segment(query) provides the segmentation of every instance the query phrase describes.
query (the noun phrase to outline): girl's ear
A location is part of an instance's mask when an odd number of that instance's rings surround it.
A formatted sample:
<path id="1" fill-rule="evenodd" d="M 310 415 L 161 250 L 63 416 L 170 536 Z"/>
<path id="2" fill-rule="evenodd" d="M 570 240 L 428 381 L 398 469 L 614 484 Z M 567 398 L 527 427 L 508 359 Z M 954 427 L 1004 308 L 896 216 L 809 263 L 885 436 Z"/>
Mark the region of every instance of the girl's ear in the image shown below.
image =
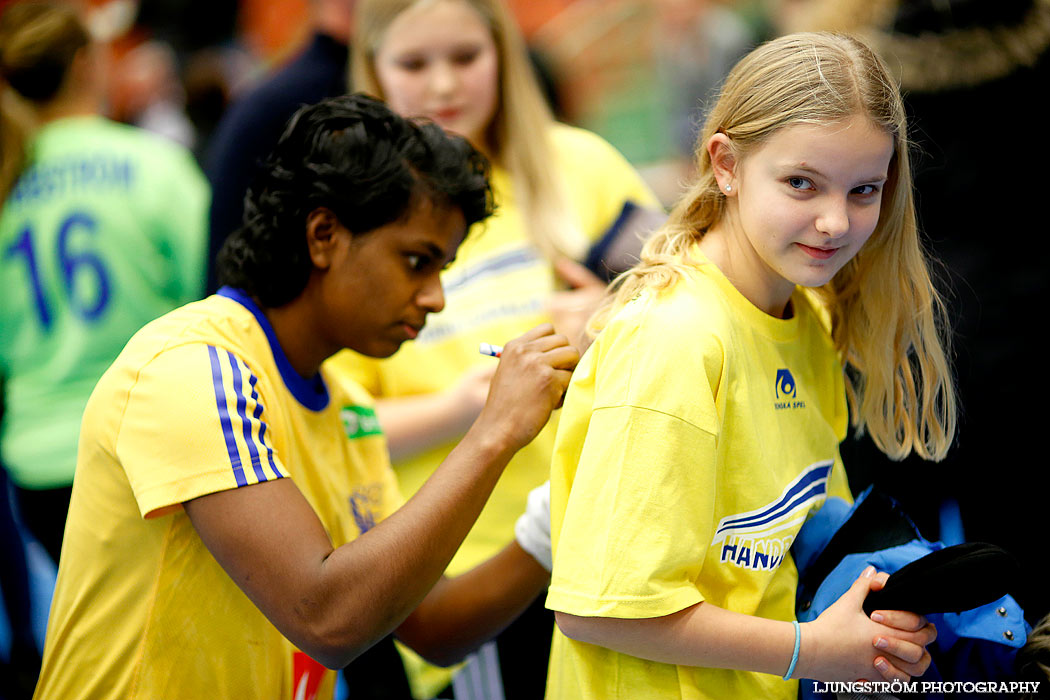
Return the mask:
<path id="1" fill-rule="evenodd" d="M 326 269 L 331 265 L 339 237 L 338 232 L 345 229 L 332 211 L 321 206 L 309 213 L 306 220 L 306 236 L 309 253 L 314 266 L 320 269 Z"/>
<path id="2" fill-rule="evenodd" d="M 721 190 L 730 196 L 735 190 L 737 161 L 731 140 L 726 134 L 719 132 L 711 136 L 706 145 L 707 150 L 714 174 Z"/>

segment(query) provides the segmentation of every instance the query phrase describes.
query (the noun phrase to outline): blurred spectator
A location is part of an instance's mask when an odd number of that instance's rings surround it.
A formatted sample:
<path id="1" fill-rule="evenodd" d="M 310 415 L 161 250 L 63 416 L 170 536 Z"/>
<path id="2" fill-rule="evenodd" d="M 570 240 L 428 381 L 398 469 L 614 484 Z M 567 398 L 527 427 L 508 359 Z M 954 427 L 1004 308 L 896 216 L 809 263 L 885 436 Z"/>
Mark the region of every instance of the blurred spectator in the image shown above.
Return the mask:
<path id="1" fill-rule="evenodd" d="M 185 96 L 185 113 L 196 135 L 194 151 L 198 161 L 202 161 L 216 129 L 230 103 L 240 77 L 245 71 L 241 53 L 218 47 L 197 50 L 187 56 L 182 71 L 182 84 Z"/>
<path id="2" fill-rule="evenodd" d="M 4 375 L 4 416 L 0 431 L 0 456 L 15 485 L 22 521 L 54 560 L 58 560 L 74 470 L 80 417 L 95 383 L 134 332 L 157 315 L 200 295 L 203 279 L 203 255 L 208 197 L 207 183 L 188 152 L 174 144 L 99 116 L 103 98 L 102 57 L 71 7 L 55 2 L 14 2 L 0 15 L 0 45 L 2 168 L 0 195 L 6 197 L 0 215 L 0 274 L 5 292 L 0 297 L 0 370 Z"/>
<path id="3" fill-rule="evenodd" d="M 535 30 L 534 40 L 536 47 L 550 57 L 561 84 L 565 118 L 609 138 L 639 170 L 666 206 L 674 204 L 691 175 L 693 138 L 702 115 L 702 105 L 712 94 L 735 61 L 756 42 L 756 31 L 730 0 L 575 0 Z"/>
<path id="4" fill-rule="evenodd" d="M 276 143 L 288 119 L 298 107 L 347 92 L 348 43 L 351 31 L 354 0 L 312 0 L 310 7 L 312 34 L 309 42 L 299 54 L 234 103 L 220 121 L 213 134 L 205 159 L 205 170 L 214 191 L 210 216 L 210 238 L 207 288 L 209 292 L 217 289 L 214 267 L 214 260 L 226 237 L 241 224 L 244 196 L 258 166 Z"/>
<path id="5" fill-rule="evenodd" d="M 197 133 L 185 110 L 186 99 L 178 73 L 174 50 L 164 42 L 152 39 L 139 43 L 120 56 L 113 66 L 109 111 L 111 117 L 119 121 L 139 127 L 169 139 L 191 150 L 196 145 Z"/>
<path id="6" fill-rule="evenodd" d="M 136 0 L 138 26 L 148 29 L 151 37 L 174 48 L 180 62 L 194 52 L 230 43 L 237 33 L 243 5 L 248 4 L 242 0 Z M 277 0 L 273 0 L 271 4 L 282 5 Z"/>
<path id="7" fill-rule="evenodd" d="M 20 526 L 11 507 L 9 481 L 5 470 L 0 465 L 0 586 L 9 634 L 6 655 L 0 659 L 0 698 L 7 700 L 28 700 L 32 695 L 41 664 L 40 651 L 33 636 L 31 617 L 30 581 L 26 554 Z"/>
<path id="8" fill-rule="evenodd" d="M 108 46 L 109 62 L 106 114 L 112 118 L 157 133 L 191 149 L 200 160 L 218 120 L 226 108 L 230 98 L 260 59 L 243 47 L 252 36 L 241 41 L 236 29 L 238 4 L 234 2 L 204 3 L 194 0 L 161 0 L 144 4 L 136 0 L 88 0 L 87 22 L 93 35 Z"/>
<path id="9" fill-rule="evenodd" d="M 693 149 L 707 106 L 714 103 L 717 91 L 728 72 L 756 42 L 749 25 L 723 0 L 657 0 L 655 4 L 658 12 L 653 44 L 658 70 L 665 84 L 666 107 L 676 155 L 689 162 L 693 161 Z"/>

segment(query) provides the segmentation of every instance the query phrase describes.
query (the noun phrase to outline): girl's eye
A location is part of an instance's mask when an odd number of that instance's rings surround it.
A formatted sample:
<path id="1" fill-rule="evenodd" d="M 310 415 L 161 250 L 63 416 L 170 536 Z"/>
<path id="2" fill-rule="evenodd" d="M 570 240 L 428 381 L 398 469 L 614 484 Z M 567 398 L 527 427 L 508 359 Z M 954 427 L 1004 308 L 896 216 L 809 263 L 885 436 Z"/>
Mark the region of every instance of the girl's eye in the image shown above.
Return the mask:
<path id="1" fill-rule="evenodd" d="M 407 57 L 409 58 L 404 58 L 397 61 L 397 65 L 403 70 L 409 72 L 415 72 L 421 70 L 425 67 L 425 62 L 422 58 Z"/>
<path id="2" fill-rule="evenodd" d="M 428 263 L 429 259 L 425 256 L 414 254 L 406 254 L 406 260 L 408 265 L 411 270 L 416 271 L 422 270 Z"/>
<path id="3" fill-rule="evenodd" d="M 473 50 L 455 53 L 452 57 L 452 63 L 459 65 L 469 65 L 475 60 L 479 51 Z"/>
<path id="4" fill-rule="evenodd" d="M 812 183 L 807 178 L 797 177 L 790 177 L 787 181 L 790 187 L 797 190 L 804 190 L 813 189 Z"/>
<path id="5" fill-rule="evenodd" d="M 858 187 L 853 190 L 854 193 L 863 196 L 870 196 L 879 193 L 879 187 L 875 185 L 869 185 L 863 185 Z"/>

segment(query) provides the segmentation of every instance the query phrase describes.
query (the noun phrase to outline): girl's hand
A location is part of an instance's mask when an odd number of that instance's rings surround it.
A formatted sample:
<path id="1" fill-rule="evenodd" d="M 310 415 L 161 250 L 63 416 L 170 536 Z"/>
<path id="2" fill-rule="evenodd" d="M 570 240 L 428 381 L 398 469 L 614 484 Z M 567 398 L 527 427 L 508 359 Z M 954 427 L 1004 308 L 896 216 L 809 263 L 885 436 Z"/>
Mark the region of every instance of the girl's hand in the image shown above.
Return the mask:
<path id="1" fill-rule="evenodd" d="M 862 604 L 869 590 L 876 586 L 874 567 L 869 567 L 840 598 L 813 622 L 804 624 L 797 676 L 819 680 L 853 681 L 860 680 L 906 680 L 923 674 L 931 662 L 925 647 L 936 639 L 935 628 L 917 616 L 902 611 L 882 612 L 883 623 L 870 619 L 863 611 Z"/>
<path id="2" fill-rule="evenodd" d="M 913 664 L 922 659 L 925 648 L 903 641 L 879 635 L 874 642 L 877 649 L 886 651 L 897 659 L 882 658 L 886 663 L 880 669 L 880 659 L 876 659 L 876 665 L 886 680 L 907 680 L 908 675 L 915 676 L 922 675 L 926 668 L 919 669 Z M 936 639 L 936 629 L 922 616 L 908 611 L 892 610 L 876 610 L 870 616 L 874 622 L 908 633 L 918 633 L 925 630 L 934 636 L 929 643 Z M 871 590 L 875 591 L 883 588 L 888 580 L 889 574 L 881 571 L 872 578 Z"/>

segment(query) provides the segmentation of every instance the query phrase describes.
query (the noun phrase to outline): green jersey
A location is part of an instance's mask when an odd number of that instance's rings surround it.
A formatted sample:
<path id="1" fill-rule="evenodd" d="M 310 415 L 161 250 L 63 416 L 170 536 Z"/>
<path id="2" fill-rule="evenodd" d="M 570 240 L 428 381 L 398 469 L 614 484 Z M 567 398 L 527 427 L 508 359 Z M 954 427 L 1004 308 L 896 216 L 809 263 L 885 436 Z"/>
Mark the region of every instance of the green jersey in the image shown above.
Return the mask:
<path id="1" fill-rule="evenodd" d="M 145 323 L 201 295 L 204 277 L 209 187 L 189 151 L 146 132 L 95 116 L 60 119 L 44 126 L 28 145 L 29 163 L 0 209 L 0 372 L 4 377 L 4 414 L 0 434 L 0 458 L 18 486 L 37 489 L 67 486 L 72 482 L 82 412 L 93 387 L 129 339 Z"/>

